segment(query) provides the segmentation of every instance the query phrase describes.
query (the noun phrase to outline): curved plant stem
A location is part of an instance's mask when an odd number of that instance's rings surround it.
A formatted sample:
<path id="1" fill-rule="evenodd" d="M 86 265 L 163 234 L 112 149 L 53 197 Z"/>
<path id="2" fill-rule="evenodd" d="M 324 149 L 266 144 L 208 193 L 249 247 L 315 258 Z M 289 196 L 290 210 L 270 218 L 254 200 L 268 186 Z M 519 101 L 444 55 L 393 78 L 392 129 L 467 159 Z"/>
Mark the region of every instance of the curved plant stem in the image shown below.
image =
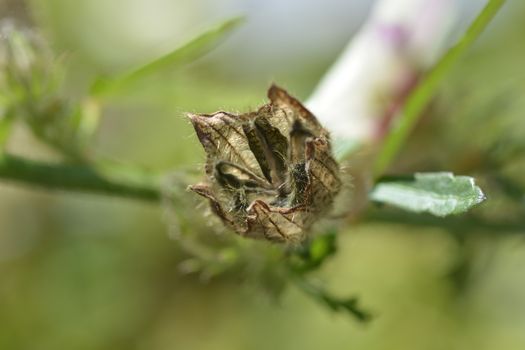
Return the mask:
<path id="1" fill-rule="evenodd" d="M 339 298 L 332 295 L 319 286 L 308 281 L 302 276 L 294 276 L 293 281 L 298 288 L 308 296 L 322 304 L 334 312 L 344 311 L 356 318 L 358 321 L 365 322 L 369 321 L 372 317 L 372 316 L 369 312 L 362 309 L 358 303 L 358 299 L 354 297 L 346 298 Z"/>
<path id="2" fill-rule="evenodd" d="M 472 23 L 457 44 L 450 49 L 448 51 L 423 78 L 421 82 L 411 94 L 404 105 L 399 112 L 398 120 L 393 126 L 383 145 L 374 165 L 374 173 L 376 177 L 381 176 L 395 158 L 410 133 L 421 115 L 423 110 L 435 93 L 436 89 L 454 64 L 479 36 L 491 21 L 505 2 L 505 0 L 490 0 L 484 8 Z"/>
<path id="3" fill-rule="evenodd" d="M 159 181 L 154 178 L 139 174 L 133 173 L 127 169 L 123 171 L 95 169 L 86 165 L 74 164 L 53 164 L 30 160 L 12 155 L 2 154 L 0 158 L 0 179 L 32 185 L 48 189 L 69 190 L 96 193 L 155 202 L 160 202 L 161 194 Z"/>

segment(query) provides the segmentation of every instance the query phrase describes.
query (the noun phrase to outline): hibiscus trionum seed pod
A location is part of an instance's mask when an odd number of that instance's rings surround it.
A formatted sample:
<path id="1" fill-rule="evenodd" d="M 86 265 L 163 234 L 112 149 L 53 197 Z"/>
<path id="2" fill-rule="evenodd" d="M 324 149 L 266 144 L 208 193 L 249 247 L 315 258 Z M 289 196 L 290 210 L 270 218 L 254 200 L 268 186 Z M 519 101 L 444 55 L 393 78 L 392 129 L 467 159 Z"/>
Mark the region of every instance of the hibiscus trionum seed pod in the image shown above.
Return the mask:
<path id="1" fill-rule="evenodd" d="M 268 91 L 270 103 L 261 107 L 255 112 L 238 115 L 220 111 L 210 115 L 189 114 L 197 135 L 207 154 L 205 182 L 188 187 L 193 191 L 209 200 L 213 212 L 228 226 L 242 236 L 265 239 L 275 242 L 297 243 L 303 240 L 311 226 L 330 210 L 335 196 L 340 190 L 339 166 L 332 156 L 328 132 L 319 123 L 313 114 L 284 90 L 274 85 Z"/>

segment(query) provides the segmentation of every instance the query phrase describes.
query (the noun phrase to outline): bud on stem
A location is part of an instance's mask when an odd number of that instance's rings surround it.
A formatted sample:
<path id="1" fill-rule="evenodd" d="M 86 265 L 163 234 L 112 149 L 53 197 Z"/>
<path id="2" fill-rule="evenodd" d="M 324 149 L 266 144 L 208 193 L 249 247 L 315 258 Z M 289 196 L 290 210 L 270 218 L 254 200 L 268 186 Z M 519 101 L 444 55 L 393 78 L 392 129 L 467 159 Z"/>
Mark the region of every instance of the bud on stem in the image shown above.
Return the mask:
<path id="1" fill-rule="evenodd" d="M 270 103 L 253 112 L 239 115 L 223 112 L 219 112 L 209 115 L 188 115 L 207 154 L 205 182 L 189 187 L 193 191 L 209 200 L 213 212 L 228 226 L 242 236 L 265 239 L 275 242 L 298 243 L 306 237 L 309 228 L 330 209 L 334 198 L 340 190 L 339 166 L 332 156 L 328 132 L 320 125 L 315 117 L 298 101 L 281 88 L 272 85 L 268 92 Z"/>

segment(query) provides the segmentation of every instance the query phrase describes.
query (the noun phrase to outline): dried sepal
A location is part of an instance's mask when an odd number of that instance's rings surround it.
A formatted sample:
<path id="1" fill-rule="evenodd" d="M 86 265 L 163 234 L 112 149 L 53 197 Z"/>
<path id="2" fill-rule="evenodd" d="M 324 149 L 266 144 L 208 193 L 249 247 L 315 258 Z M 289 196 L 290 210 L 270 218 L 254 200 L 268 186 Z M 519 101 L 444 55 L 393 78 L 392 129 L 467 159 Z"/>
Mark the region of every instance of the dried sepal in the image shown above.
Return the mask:
<path id="1" fill-rule="evenodd" d="M 331 208 L 334 198 L 340 190 L 339 166 L 332 156 L 328 132 L 319 123 L 315 117 L 297 100 L 284 90 L 274 85 L 268 91 L 270 103 L 261 107 L 255 112 L 238 115 L 222 112 L 206 115 L 189 114 L 199 140 L 207 153 L 206 171 L 206 182 L 188 187 L 193 191 L 209 200 L 211 209 L 225 224 L 242 236 L 265 239 L 276 242 L 298 243 L 305 238 L 310 227 Z"/>

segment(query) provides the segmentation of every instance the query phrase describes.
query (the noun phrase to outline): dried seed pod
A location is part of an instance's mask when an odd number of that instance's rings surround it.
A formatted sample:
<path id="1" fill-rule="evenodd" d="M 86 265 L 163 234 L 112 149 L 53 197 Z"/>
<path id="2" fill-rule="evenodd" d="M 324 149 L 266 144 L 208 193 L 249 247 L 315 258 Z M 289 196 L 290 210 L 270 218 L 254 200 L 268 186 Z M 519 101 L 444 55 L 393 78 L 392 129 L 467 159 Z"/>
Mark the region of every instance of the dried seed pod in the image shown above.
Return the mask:
<path id="1" fill-rule="evenodd" d="M 265 239 L 276 242 L 298 243 L 304 239 L 309 228 L 330 209 L 334 198 L 340 190 L 339 166 L 332 156 L 328 133 L 302 104 L 282 89 L 274 85 L 268 91 L 270 103 L 261 107 L 258 111 L 239 115 L 223 112 L 219 112 L 209 115 L 188 115 L 207 154 L 206 168 L 206 182 L 188 187 L 193 191 L 209 200 L 213 211 L 228 226 L 242 236 Z"/>

